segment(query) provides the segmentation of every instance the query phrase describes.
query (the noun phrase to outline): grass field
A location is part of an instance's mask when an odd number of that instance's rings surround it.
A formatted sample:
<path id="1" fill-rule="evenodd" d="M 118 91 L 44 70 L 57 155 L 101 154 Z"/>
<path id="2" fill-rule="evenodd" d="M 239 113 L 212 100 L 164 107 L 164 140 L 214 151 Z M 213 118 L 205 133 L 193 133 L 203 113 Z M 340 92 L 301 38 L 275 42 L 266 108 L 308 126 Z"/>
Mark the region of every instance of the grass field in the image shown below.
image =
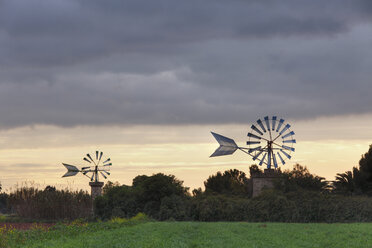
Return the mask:
<path id="1" fill-rule="evenodd" d="M 73 248 L 104 247 L 174 247 L 178 248 L 187 247 L 273 247 L 372 247 L 372 223 L 336 224 L 300 224 L 266 223 L 219 222 L 215 223 L 191 222 L 162 222 L 142 221 L 137 223 L 97 223 L 72 226 L 60 228 L 46 232 L 42 230 L 33 230 L 20 234 L 16 232 L 10 234 L 6 247 L 69 247 Z"/>

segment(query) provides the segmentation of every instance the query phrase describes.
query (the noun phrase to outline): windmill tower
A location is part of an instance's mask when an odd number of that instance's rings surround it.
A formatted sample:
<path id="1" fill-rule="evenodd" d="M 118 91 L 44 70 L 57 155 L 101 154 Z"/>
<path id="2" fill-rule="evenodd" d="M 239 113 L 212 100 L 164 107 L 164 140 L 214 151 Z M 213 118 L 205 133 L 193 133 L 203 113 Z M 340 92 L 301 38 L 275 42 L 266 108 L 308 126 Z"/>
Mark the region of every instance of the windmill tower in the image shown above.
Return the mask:
<path id="1" fill-rule="evenodd" d="M 264 187 L 273 187 L 273 180 L 279 176 L 277 169 L 280 164 L 284 165 L 286 161 L 292 158 L 292 153 L 295 152 L 294 144 L 296 144 L 296 140 L 294 138 L 295 132 L 290 130 L 291 125 L 286 123 L 284 119 L 278 119 L 276 115 L 271 117 L 266 116 L 263 121 L 259 118 L 255 124 L 251 124 L 251 131 L 247 133 L 248 140 L 246 143 L 247 147 L 239 147 L 234 140 L 213 132 L 211 132 L 219 144 L 220 145 L 210 157 L 230 155 L 239 150 L 251 156 L 253 161 L 257 161 L 259 166 L 265 165 L 264 173 L 251 175 L 253 187 L 253 197 L 258 195 Z"/>
<path id="2" fill-rule="evenodd" d="M 103 182 L 99 181 L 101 175 L 105 180 L 110 174 L 110 170 L 112 163 L 110 158 L 103 159 L 103 152 L 96 151 L 94 160 L 91 155 L 87 153 L 83 160 L 87 163 L 89 163 L 89 166 L 85 166 L 80 169 L 73 165 L 62 163 L 68 171 L 61 177 L 67 177 L 74 176 L 80 172 L 85 176 L 89 178 L 90 180 L 89 184 L 91 188 L 91 195 L 92 199 L 94 199 L 102 194 L 102 188 L 104 184 Z"/>

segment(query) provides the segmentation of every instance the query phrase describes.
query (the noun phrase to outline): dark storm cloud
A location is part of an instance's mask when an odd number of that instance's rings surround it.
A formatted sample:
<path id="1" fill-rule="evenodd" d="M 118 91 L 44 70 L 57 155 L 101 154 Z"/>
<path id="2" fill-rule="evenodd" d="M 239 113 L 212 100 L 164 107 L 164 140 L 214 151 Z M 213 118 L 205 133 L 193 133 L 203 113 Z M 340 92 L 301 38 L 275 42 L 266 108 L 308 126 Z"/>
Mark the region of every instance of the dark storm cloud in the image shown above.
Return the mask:
<path id="1" fill-rule="evenodd" d="M 370 80 L 372 31 L 369 27 L 372 8 L 370 1 L 350 0 L 311 1 L 299 0 L 275 1 L 193 1 L 147 1 L 21 0 L 0 0 L 0 104 L 0 126 L 7 127 L 37 124 L 48 124 L 64 126 L 118 124 L 183 124 L 247 122 L 265 113 L 270 114 L 278 113 L 293 118 L 308 118 L 326 115 L 338 115 L 370 112 L 371 98 Z"/>

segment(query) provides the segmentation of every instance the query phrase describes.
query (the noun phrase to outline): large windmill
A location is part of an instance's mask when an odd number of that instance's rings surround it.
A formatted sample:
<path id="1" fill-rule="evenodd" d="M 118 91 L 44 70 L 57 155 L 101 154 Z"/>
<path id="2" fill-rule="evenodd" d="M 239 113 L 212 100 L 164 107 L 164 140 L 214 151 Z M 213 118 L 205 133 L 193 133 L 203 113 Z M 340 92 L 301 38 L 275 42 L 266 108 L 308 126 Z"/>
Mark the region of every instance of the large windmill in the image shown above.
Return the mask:
<path id="1" fill-rule="evenodd" d="M 267 169 L 276 168 L 281 164 L 284 165 L 286 160 L 291 159 L 292 155 L 291 155 L 295 150 L 294 145 L 296 141 L 294 137 L 295 133 L 290 130 L 291 125 L 286 123 L 284 119 L 278 119 L 277 116 L 270 117 L 266 116 L 263 121 L 259 118 L 256 123 L 251 125 L 251 130 L 247 135 L 248 139 L 246 143 L 247 147 L 238 146 L 234 140 L 213 132 L 211 132 L 212 134 L 220 145 L 210 157 L 223 156 L 233 154 L 236 150 L 240 150 L 252 157 L 253 161 L 258 161 L 259 166 L 266 165 Z"/>
<path id="2" fill-rule="evenodd" d="M 265 187 L 270 188 L 274 186 L 274 179 L 279 177 L 277 169 L 280 164 L 284 165 L 286 161 L 292 158 L 292 154 L 295 150 L 294 145 L 297 141 L 294 137 L 295 133 L 290 128 L 292 127 L 282 119 L 278 119 L 277 116 L 270 117 L 266 116 L 263 120 L 259 119 L 251 126 L 251 130 L 247 135 L 247 147 L 242 147 L 237 145 L 234 140 L 213 132 L 212 134 L 220 145 L 210 157 L 223 156 L 233 154 L 237 149 L 251 156 L 253 161 L 257 161 L 260 166 L 266 165 L 266 168 L 263 174 L 257 173 L 251 174 L 252 184 L 252 197 L 258 196 Z"/>
<path id="3" fill-rule="evenodd" d="M 89 154 L 85 154 L 87 155 L 82 160 L 90 165 L 83 167 L 80 170 L 77 166 L 64 163 L 62 163 L 68 171 L 61 177 L 67 177 L 74 176 L 80 172 L 82 174 L 90 179 L 89 185 L 91 186 L 91 193 L 93 200 L 96 196 L 101 195 L 102 187 L 104 183 L 99 181 L 101 175 L 105 180 L 110 174 L 110 170 L 112 163 L 110 158 L 104 159 L 103 152 L 96 151 L 94 158 Z"/>
<path id="4" fill-rule="evenodd" d="M 265 165 L 266 167 L 263 174 L 259 173 L 254 173 L 251 175 L 252 185 L 252 197 L 258 196 L 265 187 L 272 188 L 274 185 L 274 179 L 279 177 L 277 169 L 280 164 L 284 165 L 286 161 L 292 158 L 292 153 L 295 152 L 294 144 L 296 144 L 295 133 L 290 129 L 291 125 L 286 123 L 284 119 L 280 119 L 275 116 L 270 117 L 266 116 L 263 120 L 259 119 L 255 123 L 251 125 L 251 129 L 247 135 L 248 139 L 246 143 L 247 147 L 238 146 L 234 140 L 213 132 L 212 134 L 220 145 L 210 157 L 229 155 L 233 154 L 237 149 L 251 156 L 253 161 L 257 161 L 260 166 Z"/>

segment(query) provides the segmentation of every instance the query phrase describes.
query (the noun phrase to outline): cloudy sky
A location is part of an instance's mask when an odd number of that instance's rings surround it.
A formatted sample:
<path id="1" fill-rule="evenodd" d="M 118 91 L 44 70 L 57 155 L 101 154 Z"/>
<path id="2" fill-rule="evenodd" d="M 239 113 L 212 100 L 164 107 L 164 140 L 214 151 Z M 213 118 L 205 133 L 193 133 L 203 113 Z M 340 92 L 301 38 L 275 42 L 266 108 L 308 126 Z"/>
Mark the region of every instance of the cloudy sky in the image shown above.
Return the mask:
<path id="1" fill-rule="evenodd" d="M 207 158 L 217 147 L 209 131 L 214 130 L 244 143 L 251 123 L 266 115 L 278 115 L 289 121 L 297 134 L 298 146 L 292 162 L 307 165 L 311 171 L 332 180 L 337 172 L 342 172 L 356 165 L 362 153 L 368 150 L 372 135 L 372 2 L 368 0 L 289 0 L 281 1 L 239 0 L 223 1 L 219 0 L 189 1 L 160 0 L 156 1 L 126 0 L 0 0 L 0 181 L 7 189 L 28 180 L 40 184 L 55 184 L 86 188 L 87 178 L 61 179 L 64 169 L 60 162 L 80 164 L 85 153 L 103 150 L 114 162 L 111 180 L 129 184 L 135 175 L 161 172 L 174 174 L 192 188 L 201 186 L 208 175 L 229 168 L 247 169 L 252 162 L 243 153 L 221 158 Z"/>

